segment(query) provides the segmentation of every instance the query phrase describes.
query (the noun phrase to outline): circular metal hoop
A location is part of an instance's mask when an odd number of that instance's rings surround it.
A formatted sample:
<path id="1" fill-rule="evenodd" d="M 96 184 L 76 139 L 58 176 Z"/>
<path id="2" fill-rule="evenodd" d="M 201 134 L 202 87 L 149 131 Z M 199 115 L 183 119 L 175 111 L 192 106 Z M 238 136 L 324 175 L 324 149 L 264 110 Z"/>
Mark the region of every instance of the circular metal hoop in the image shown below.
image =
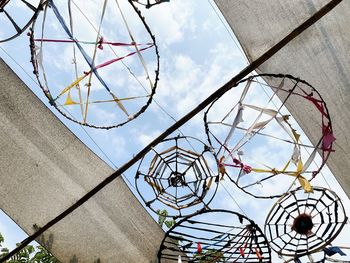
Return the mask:
<path id="1" fill-rule="evenodd" d="M 174 225 L 166 234 L 161 244 L 158 254 L 158 259 L 160 263 L 165 262 L 180 262 L 179 257 L 184 262 L 196 262 L 200 263 L 204 262 L 208 263 L 215 262 L 271 262 L 271 252 L 266 239 L 259 227 L 251 220 L 240 214 L 232 211 L 215 209 L 215 210 L 202 211 L 188 217 L 184 218 Z"/>
<path id="2" fill-rule="evenodd" d="M 43 10 L 44 0 L 37 0 L 32 3 L 34 1 L 18 0 L 0 0 L 0 16 L 4 19 L 0 19 L 0 27 L 2 32 L 5 36 L 0 38 L 0 43 L 8 41 L 13 39 L 17 37 L 23 33 L 32 23 L 34 19 L 38 16 L 39 12 Z M 25 14 L 26 13 L 18 14 L 22 12 L 21 11 L 20 7 L 24 8 L 25 12 L 29 14 L 27 18 Z M 11 4 L 15 2 L 20 6 L 15 6 L 11 8 Z M 11 32 L 6 32 L 8 30 Z"/>
<path id="3" fill-rule="evenodd" d="M 49 102 L 53 106 L 66 118 L 81 125 L 101 129 L 108 129 L 120 127 L 133 120 L 145 111 L 151 103 L 157 87 L 159 76 L 159 53 L 155 38 L 141 13 L 135 6 L 132 0 L 125 2 L 113 2 L 121 13 L 115 15 L 106 23 L 106 27 L 115 21 L 117 29 L 124 25 L 126 32 L 122 33 L 118 31 L 104 30 L 102 22 L 105 16 L 113 16 L 106 7 L 107 2 L 101 7 L 102 11 L 100 24 L 95 26 L 80 7 L 70 0 L 66 0 L 68 4 L 68 18 L 62 15 L 54 0 L 48 0 L 50 9 L 45 8 L 43 21 L 34 20 L 33 29 L 30 33 L 31 60 L 37 80 Z M 67 67 L 71 68 L 71 75 L 67 73 L 63 74 L 64 70 L 52 70 L 53 65 L 59 65 L 55 56 L 51 55 L 49 59 L 57 63 L 45 63 L 45 51 L 49 47 L 51 53 L 58 54 L 57 49 L 61 48 L 65 52 L 69 52 L 72 59 Z M 58 39 L 48 37 L 44 34 L 53 34 L 46 27 L 45 21 L 49 18 L 55 20 L 62 26 L 56 30 L 66 35 L 67 39 Z M 132 33 L 133 28 L 128 21 L 130 14 L 134 14 L 140 27 L 145 29 L 141 35 L 144 42 L 138 43 Z M 87 21 L 88 28 L 93 31 L 79 31 L 79 27 L 74 27 L 74 12 Z M 54 84 L 48 81 L 53 78 L 65 83 Z M 84 34 L 95 34 L 93 39 L 85 39 Z M 155 71 L 147 69 L 149 64 L 155 67 Z M 65 49 L 65 45 L 72 45 L 71 49 Z M 122 11 L 130 12 L 128 18 Z M 119 40 L 124 36 L 125 42 Z M 131 60 L 132 55 L 137 59 Z M 107 55 L 113 57 L 107 59 Z M 110 38 L 106 41 L 106 36 Z M 90 48 L 94 48 L 92 53 Z"/>
<path id="4" fill-rule="evenodd" d="M 147 206 L 156 213 L 160 214 L 159 210 L 166 209 L 169 217 L 177 218 L 192 214 L 207 207 L 214 197 L 218 188 L 218 174 L 215 159 L 209 147 L 196 138 L 179 136 L 165 140 L 153 148 L 151 152 L 141 159 L 135 179 L 136 189 Z M 216 168 L 211 168 L 213 163 Z"/>
<path id="5" fill-rule="evenodd" d="M 342 203 L 337 195 L 333 191 L 319 187 L 315 187 L 313 193 L 306 193 L 300 188 L 285 194 L 277 201 L 268 214 L 265 224 L 265 234 L 273 250 L 280 255 L 294 257 L 299 257 L 319 251 L 332 242 L 339 234 L 347 221 L 347 217 Z"/>
<path id="6" fill-rule="evenodd" d="M 228 176 L 230 180 L 246 193 L 257 198 L 277 198 L 290 190 L 295 182 L 299 182 L 307 191 L 312 192 L 312 187 L 309 182 L 319 173 L 332 151 L 332 144 L 335 139 L 333 135 L 331 120 L 325 103 L 319 93 L 311 85 L 304 81 L 289 75 L 275 74 L 262 74 L 252 76 L 241 81 L 224 95 L 213 102 L 208 108 L 204 116 L 205 128 L 209 143 L 215 152 L 222 176 Z M 305 136 L 301 135 L 301 129 L 296 121 L 290 117 L 289 109 L 300 107 L 320 117 L 307 122 L 316 138 L 315 147 Z M 320 157 L 316 153 L 320 151 Z M 265 79 L 270 85 L 266 84 Z M 275 187 L 278 183 L 279 187 Z"/>

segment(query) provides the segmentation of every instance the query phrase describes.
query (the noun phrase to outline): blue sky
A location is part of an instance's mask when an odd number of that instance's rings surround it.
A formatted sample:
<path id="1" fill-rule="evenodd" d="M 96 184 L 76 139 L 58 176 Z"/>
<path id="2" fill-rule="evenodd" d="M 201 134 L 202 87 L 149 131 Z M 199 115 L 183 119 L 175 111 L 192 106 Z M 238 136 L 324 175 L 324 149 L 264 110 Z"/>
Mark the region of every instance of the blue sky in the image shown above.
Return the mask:
<path id="1" fill-rule="evenodd" d="M 24 34 L 11 42 L 0 44 L 0 55 L 56 115 L 74 133 L 89 147 L 98 155 L 113 167 L 122 165 L 154 138 L 174 122 L 167 114 L 176 119 L 181 117 L 247 65 L 246 59 L 234 40 L 233 34 L 229 32 L 218 16 L 212 1 L 195 0 L 187 1 L 174 0 L 154 7 L 149 10 L 141 9 L 157 41 L 161 58 L 160 63 L 160 80 L 154 101 L 143 115 L 121 128 L 106 131 L 82 127 L 65 119 L 54 108 L 50 107 L 38 86 L 33 82 L 32 67 L 29 62 L 30 58 L 28 37 Z M 257 221 L 262 228 L 266 213 L 272 205 L 273 201 L 263 201 L 249 197 L 237 189 L 229 180 L 225 180 L 214 201 L 210 206 L 214 208 L 224 208 L 246 213 L 250 218 Z M 63 87 L 71 82 L 72 78 L 61 77 L 72 73 L 71 55 L 63 44 L 47 45 L 45 50 L 52 61 L 44 57 L 44 62 L 50 67 L 47 71 L 49 78 L 50 85 Z M 0 231 L 4 234 L 8 246 L 13 247 L 15 243 L 24 239 L 25 235 L 2 214 L 0 220 Z M 188 135 L 194 136 L 206 141 L 204 129 L 202 112 L 181 128 L 182 132 Z M 127 84 L 134 86 L 127 72 L 118 70 L 118 64 L 103 73 L 108 79 L 116 78 L 120 88 Z M 129 40 L 125 27 L 120 35 L 113 35 L 113 29 L 123 21 L 110 19 L 114 13 L 107 11 L 106 18 L 110 18 L 104 32 L 115 37 L 121 37 L 124 42 Z M 95 41 L 96 36 L 86 21 L 80 18 L 77 10 L 76 17 L 77 29 L 85 28 L 81 36 L 84 40 Z M 96 121 L 101 123 L 115 119 L 116 112 L 101 112 L 98 107 L 91 107 L 92 121 Z M 140 29 L 139 19 L 127 10 L 127 19 L 134 30 L 135 36 L 147 42 L 147 34 Z M 64 32 L 52 17 L 48 19 L 49 37 L 56 38 L 64 38 Z M 99 16 L 94 10 L 94 1 L 87 1 L 84 6 L 81 1 L 75 0 L 78 6 L 84 7 L 91 20 L 97 23 Z M 348 200 L 328 170 L 323 170 L 329 184 L 340 193 L 341 198 L 349 204 Z M 134 66 L 142 81 L 146 82 L 136 56 L 132 56 L 127 62 Z M 151 72 L 154 68 L 154 54 L 149 50 L 144 54 Z M 134 167 L 124 174 L 133 184 L 135 171 Z M 348 240 L 350 233 L 347 226 L 343 232 L 342 240 Z M 55 48 L 64 52 L 65 56 L 55 56 Z M 268 152 L 273 150 L 271 145 L 261 145 Z M 321 176 L 317 184 L 327 185 Z M 22 70 L 5 52 L 24 68 Z M 100 55 L 101 62 L 109 56 Z M 127 54 L 129 49 L 123 49 L 122 54 Z M 229 190 L 231 196 L 226 193 L 225 188 Z M 163 112 L 159 105 L 165 109 L 167 113 Z M 23 52 L 23 46 L 28 50 Z M 96 93 L 101 92 L 96 87 Z M 132 186 L 131 190 L 135 192 Z"/>

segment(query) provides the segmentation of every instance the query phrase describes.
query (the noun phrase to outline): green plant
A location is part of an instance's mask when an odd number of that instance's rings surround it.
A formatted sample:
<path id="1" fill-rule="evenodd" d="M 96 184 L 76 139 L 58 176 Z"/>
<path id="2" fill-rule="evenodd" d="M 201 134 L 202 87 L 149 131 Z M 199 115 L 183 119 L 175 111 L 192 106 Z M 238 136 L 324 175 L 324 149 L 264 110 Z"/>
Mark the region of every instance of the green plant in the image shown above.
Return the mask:
<path id="1" fill-rule="evenodd" d="M 52 254 L 43 247 L 39 245 L 35 248 L 34 246 L 30 245 L 28 245 L 18 253 L 12 257 L 6 262 L 9 263 L 60 263 Z M 3 247 L 4 239 L 4 238 L 0 232 L 0 258 L 2 258 L 3 257 L 9 253 L 9 249 L 5 247 Z M 18 243 L 17 246 L 19 245 Z"/>
<path id="2" fill-rule="evenodd" d="M 168 220 L 167 219 L 168 214 L 167 210 L 163 209 L 163 210 L 158 209 L 157 211 L 158 217 L 158 223 L 162 228 L 164 224 L 169 230 L 176 222 L 174 219 Z"/>

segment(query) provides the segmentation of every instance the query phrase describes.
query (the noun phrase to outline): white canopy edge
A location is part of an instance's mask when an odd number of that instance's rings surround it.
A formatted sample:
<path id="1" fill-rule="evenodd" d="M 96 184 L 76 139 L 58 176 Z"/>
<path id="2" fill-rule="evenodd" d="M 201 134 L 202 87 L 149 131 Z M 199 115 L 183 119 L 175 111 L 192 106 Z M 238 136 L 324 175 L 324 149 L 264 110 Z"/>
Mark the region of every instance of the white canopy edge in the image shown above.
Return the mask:
<path id="1" fill-rule="evenodd" d="M 335 152 L 331 154 L 327 164 L 348 196 L 350 198 L 350 142 L 348 137 L 350 128 L 350 27 L 350 1 L 342 1 L 337 7 L 319 21 L 296 38 L 256 70 L 260 73 L 280 73 L 289 74 L 305 80 L 317 89 L 325 100 L 331 116 L 334 133 L 337 139 L 334 146 Z M 249 61 L 253 61 L 279 41 L 323 6 L 330 0 L 295 0 L 291 1 L 279 0 L 251 0 L 247 1 L 241 0 L 214 0 L 238 39 Z M 313 133 L 313 125 L 317 116 L 305 110 L 307 108 L 302 105 L 286 104 L 289 110 L 315 146 L 318 138 Z"/>
<path id="2" fill-rule="evenodd" d="M 0 58 L 0 207 L 8 215 L 28 234 L 32 234 L 35 230 L 35 226 L 40 227 L 58 215 L 114 171 L 91 151 L 54 116 L 50 111 L 26 86 L 6 64 Z M 164 233 L 138 201 L 121 178 L 112 183 L 85 204 L 45 233 L 43 239 L 52 241 L 51 252 L 62 262 L 101 262 L 154 262 Z"/>

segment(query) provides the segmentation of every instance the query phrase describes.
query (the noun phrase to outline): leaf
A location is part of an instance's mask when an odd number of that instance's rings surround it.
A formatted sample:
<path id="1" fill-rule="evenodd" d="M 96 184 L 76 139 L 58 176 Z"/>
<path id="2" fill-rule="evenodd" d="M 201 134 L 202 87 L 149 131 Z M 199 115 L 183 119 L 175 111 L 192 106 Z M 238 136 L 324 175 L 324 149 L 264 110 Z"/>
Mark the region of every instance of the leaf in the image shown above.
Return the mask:
<path id="1" fill-rule="evenodd" d="M 163 222 L 165 223 L 166 227 L 170 229 L 176 222 L 175 220 L 171 220 Z"/>
<path id="2" fill-rule="evenodd" d="M 157 211 L 158 217 L 159 215 L 158 220 L 158 224 L 162 227 L 165 221 L 167 216 L 168 216 L 168 214 L 167 210 L 163 209 L 165 210 L 162 210 L 158 209 Z"/>

